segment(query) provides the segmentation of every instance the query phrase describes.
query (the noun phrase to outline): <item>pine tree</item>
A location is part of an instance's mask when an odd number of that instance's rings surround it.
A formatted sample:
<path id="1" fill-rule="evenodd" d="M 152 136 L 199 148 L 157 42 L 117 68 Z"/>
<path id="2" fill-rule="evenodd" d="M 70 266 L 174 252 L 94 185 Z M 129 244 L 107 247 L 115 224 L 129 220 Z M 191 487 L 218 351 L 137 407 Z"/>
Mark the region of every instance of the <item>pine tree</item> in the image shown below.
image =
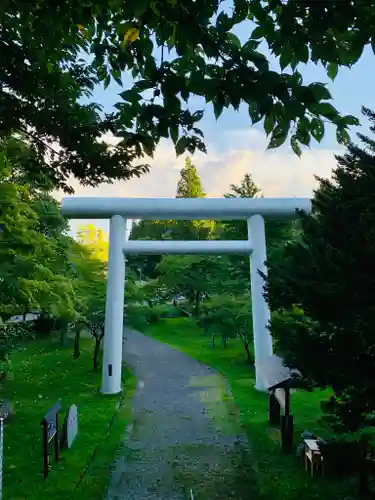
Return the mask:
<path id="1" fill-rule="evenodd" d="M 349 464 L 361 471 L 362 480 L 375 456 L 375 380 L 374 376 L 375 358 L 375 303 L 373 297 L 375 286 L 375 140 L 359 135 L 366 149 L 350 144 L 345 155 L 337 157 L 337 165 L 330 180 L 320 179 L 320 186 L 313 201 L 313 215 L 302 217 L 302 233 L 299 240 L 287 246 L 281 261 L 271 267 L 269 274 L 268 293 L 271 307 L 292 307 L 293 303 L 303 310 L 304 316 L 299 313 L 284 313 L 284 320 L 289 322 L 288 328 L 284 328 L 280 316 L 272 328 L 279 346 L 289 361 L 297 367 L 312 384 L 333 389 L 334 397 L 323 406 L 326 412 L 325 418 L 336 439 L 347 444 L 349 459 L 340 448 L 340 456 Z M 375 113 L 363 107 L 363 112 L 371 121 L 371 132 L 375 134 Z"/>
<path id="2" fill-rule="evenodd" d="M 230 192 L 224 194 L 224 197 L 229 198 L 254 198 L 261 194 L 261 190 L 259 186 L 253 181 L 251 174 L 246 173 L 243 179 L 239 185 L 233 184 L 230 185 Z"/>
<path id="3" fill-rule="evenodd" d="M 202 198 L 206 196 L 206 194 L 203 188 L 200 177 L 197 173 L 196 168 L 192 163 L 190 158 L 188 156 L 185 160 L 185 165 L 181 172 L 181 177 L 177 185 L 177 198 Z"/>

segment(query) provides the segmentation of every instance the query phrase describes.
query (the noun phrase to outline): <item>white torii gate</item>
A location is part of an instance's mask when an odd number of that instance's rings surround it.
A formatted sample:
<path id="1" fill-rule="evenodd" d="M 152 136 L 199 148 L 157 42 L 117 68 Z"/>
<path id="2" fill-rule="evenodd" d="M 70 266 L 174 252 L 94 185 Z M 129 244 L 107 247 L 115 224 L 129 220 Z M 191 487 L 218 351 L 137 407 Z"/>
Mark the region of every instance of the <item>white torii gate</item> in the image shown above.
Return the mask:
<path id="1" fill-rule="evenodd" d="M 125 280 L 125 255 L 138 254 L 224 254 L 244 253 L 250 256 L 251 293 L 256 381 L 256 387 L 261 391 L 264 387 L 258 373 L 258 363 L 263 359 L 273 354 L 272 338 L 268 329 L 270 318 L 270 311 L 263 295 L 263 281 L 258 271 L 266 272 L 266 245 L 264 217 L 277 218 L 294 218 L 297 210 L 311 213 L 311 200 L 306 198 L 141 198 L 111 198 L 69 197 L 63 199 L 61 207 L 62 214 L 71 219 L 110 219 L 109 250 L 103 358 L 102 393 L 110 395 L 120 393 L 121 387 L 124 294 Z M 242 241 L 126 241 L 126 219 L 171 220 L 248 220 L 248 240 Z"/>

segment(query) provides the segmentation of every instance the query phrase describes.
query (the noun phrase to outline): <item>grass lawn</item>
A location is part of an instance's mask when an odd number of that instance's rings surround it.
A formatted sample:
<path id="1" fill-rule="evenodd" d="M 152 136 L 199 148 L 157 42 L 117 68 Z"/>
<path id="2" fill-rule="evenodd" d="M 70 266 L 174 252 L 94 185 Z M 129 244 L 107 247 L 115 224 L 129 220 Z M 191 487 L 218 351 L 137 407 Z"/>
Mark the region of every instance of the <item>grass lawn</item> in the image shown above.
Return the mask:
<path id="1" fill-rule="evenodd" d="M 93 341 L 84 338 L 81 342 L 81 357 L 77 360 L 72 358 L 72 345 L 61 348 L 57 342 L 36 340 L 25 343 L 22 349 L 13 353 L 11 358 L 13 369 L 11 378 L 1 388 L 1 397 L 14 401 L 15 414 L 5 428 L 4 455 L 4 499 L 21 500 L 37 500 L 50 498 L 54 500 L 96 500 L 103 500 L 113 459 L 126 431 L 126 426 L 130 416 L 130 401 L 135 386 L 134 379 L 128 371 L 124 370 L 124 404 L 117 410 L 121 396 L 109 397 L 99 393 L 101 373 L 93 373 L 92 363 Z M 43 454 L 42 433 L 40 422 L 46 412 L 60 397 L 63 408 L 61 423 L 69 406 L 75 403 L 78 407 L 78 435 L 71 449 L 62 451 L 60 462 L 54 462 L 52 445 L 50 459 L 52 468 L 47 479 L 43 479 Z M 115 415 L 112 425 L 108 424 Z"/>
<path id="2" fill-rule="evenodd" d="M 145 329 L 146 333 L 188 354 L 202 362 L 215 368 L 226 376 L 230 384 L 234 398 L 241 412 L 241 417 L 247 431 L 254 456 L 254 462 L 259 482 L 260 498 L 270 500 L 297 500 L 301 499 L 348 500 L 356 497 L 351 495 L 353 488 L 351 484 L 338 483 L 329 479 L 311 478 L 304 470 L 302 459 L 281 452 L 279 430 L 268 426 L 268 395 L 254 390 L 254 376 L 253 371 L 246 362 L 245 351 L 238 340 L 229 340 L 226 350 L 218 340 L 214 351 L 210 346 L 211 338 L 189 318 L 174 318 L 163 320 Z M 326 395 L 318 390 L 312 393 L 300 390 L 292 394 L 292 411 L 295 423 L 295 442 L 299 443 L 301 432 L 306 429 L 319 433 L 320 402 Z"/>

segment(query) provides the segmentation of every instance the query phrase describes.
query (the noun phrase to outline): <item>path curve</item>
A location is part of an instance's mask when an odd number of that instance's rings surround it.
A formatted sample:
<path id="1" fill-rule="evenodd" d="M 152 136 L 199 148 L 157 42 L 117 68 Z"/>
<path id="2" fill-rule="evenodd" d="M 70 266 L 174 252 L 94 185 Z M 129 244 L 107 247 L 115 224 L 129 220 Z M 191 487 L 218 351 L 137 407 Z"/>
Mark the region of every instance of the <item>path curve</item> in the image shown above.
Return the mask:
<path id="1" fill-rule="evenodd" d="M 191 489 L 195 500 L 241 500 L 256 499 L 254 470 L 246 437 L 239 420 L 239 414 L 228 392 L 225 379 L 214 370 L 158 341 L 134 331 L 126 330 L 123 348 L 124 362 L 131 367 L 137 379 L 137 388 L 133 403 L 133 426 L 118 454 L 111 477 L 106 500 L 187 500 Z"/>

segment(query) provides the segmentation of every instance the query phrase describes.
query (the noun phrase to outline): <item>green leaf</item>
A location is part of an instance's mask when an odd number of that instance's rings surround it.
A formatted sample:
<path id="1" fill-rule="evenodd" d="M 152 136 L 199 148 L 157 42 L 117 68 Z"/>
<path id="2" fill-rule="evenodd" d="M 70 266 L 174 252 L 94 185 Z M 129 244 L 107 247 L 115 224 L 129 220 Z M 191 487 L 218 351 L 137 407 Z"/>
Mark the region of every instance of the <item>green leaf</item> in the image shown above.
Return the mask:
<path id="1" fill-rule="evenodd" d="M 192 114 L 193 122 L 197 122 L 201 120 L 203 116 L 204 112 L 203 110 L 197 110 Z"/>
<path id="2" fill-rule="evenodd" d="M 241 42 L 239 38 L 233 33 L 229 33 L 231 32 L 227 33 L 227 37 L 228 41 L 232 44 L 237 48 L 241 48 Z"/>
<path id="3" fill-rule="evenodd" d="M 360 124 L 360 123 L 359 119 L 352 115 L 346 115 L 342 117 L 340 121 L 343 123 L 343 124 L 351 126 L 349 125 L 359 126 Z"/>
<path id="4" fill-rule="evenodd" d="M 264 129 L 267 135 L 269 135 L 273 129 L 275 124 L 275 118 L 272 112 L 270 112 L 270 113 L 266 115 L 264 122 Z"/>
<path id="5" fill-rule="evenodd" d="M 286 49 L 281 53 L 279 60 L 279 62 L 281 70 L 284 70 L 290 63 L 293 55 L 291 51 Z"/>
<path id="6" fill-rule="evenodd" d="M 307 146 L 309 146 L 310 142 L 310 133 L 309 135 L 310 123 L 308 119 L 309 118 L 304 117 L 299 120 L 297 127 L 296 136 L 299 142 Z"/>
<path id="7" fill-rule="evenodd" d="M 148 1 L 150 0 L 137 0 L 136 2 L 132 2 L 132 7 L 131 9 L 135 17 L 138 17 L 145 13 L 149 7 L 150 2 Z"/>
<path id="8" fill-rule="evenodd" d="M 338 73 L 338 65 L 335 63 L 331 62 L 328 64 L 327 71 L 328 75 L 331 80 L 333 81 L 336 77 Z"/>
<path id="9" fill-rule="evenodd" d="M 322 120 L 317 118 L 313 118 L 311 122 L 310 129 L 311 133 L 315 140 L 319 142 L 321 142 L 321 141 L 324 136 L 325 128 L 324 129 L 324 124 Z"/>
<path id="10" fill-rule="evenodd" d="M 141 140 L 143 147 L 143 148 L 147 155 L 152 156 L 154 149 L 155 145 L 153 140 L 151 136 L 147 135 L 143 135 L 141 139 Z"/>
<path id="11" fill-rule="evenodd" d="M 299 47 L 299 48 L 296 55 L 297 58 L 300 62 L 307 63 L 309 59 L 309 49 L 307 45 L 303 44 Z"/>
<path id="12" fill-rule="evenodd" d="M 261 120 L 263 116 L 260 112 L 258 107 L 256 103 L 250 103 L 248 109 L 249 115 L 252 121 L 252 123 L 253 125 L 257 123 Z"/>
<path id="13" fill-rule="evenodd" d="M 242 47 L 242 49 L 244 53 L 252 54 L 254 50 L 256 50 L 261 42 L 256 40 L 251 40 L 250 38 Z"/>
<path id="14" fill-rule="evenodd" d="M 129 102 L 136 103 L 134 102 L 139 102 L 142 98 L 142 97 L 139 93 L 134 90 L 136 89 L 131 89 L 123 91 L 119 94 L 122 99 Z"/>
<path id="15" fill-rule="evenodd" d="M 139 91 L 141 92 L 149 89 L 154 88 L 155 84 L 152 81 L 148 80 L 138 80 L 134 85 L 134 91 Z"/>
<path id="16" fill-rule="evenodd" d="M 271 137 L 270 141 L 267 147 L 267 149 L 271 149 L 279 147 L 284 143 L 288 135 L 289 129 L 289 123 L 285 126 L 277 126 L 274 130 Z"/>
<path id="17" fill-rule="evenodd" d="M 168 96 L 163 99 L 165 109 L 172 110 L 180 110 L 181 108 L 181 103 L 180 99 L 176 96 Z"/>
<path id="18" fill-rule="evenodd" d="M 348 132 L 346 128 L 342 127 L 337 127 L 336 133 L 336 137 L 339 144 L 348 145 L 348 144 L 350 141 L 350 137 Z"/>
<path id="19" fill-rule="evenodd" d="M 236 24 L 245 20 L 248 14 L 249 7 L 248 5 L 248 1 L 246 0 L 234 0 L 234 4 L 235 10 L 233 18 L 236 23 Z"/>
<path id="20" fill-rule="evenodd" d="M 188 139 L 185 135 L 178 140 L 178 141 L 175 146 L 176 153 L 178 156 L 184 153 L 188 145 Z"/>
<path id="21" fill-rule="evenodd" d="M 174 124 L 175 125 L 171 125 L 169 131 L 170 129 L 170 136 L 174 144 L 176 145 L 177 141 L 178 141 L 179 131 L 178 125 Z"/>
<path id="22" fill-rule="evenodd" d="M 297 128 L 296 135 L 297 138 L 299 142 L 307 146 L 309 146 L 310 142 L 310 136 L 309 132 L 302 129 Z"/>
<path id="23" fill-rule="evenodd" d="M 220 93 L 213 102 L 214 112 L 216 119 L 218 119 L 222 113 L 223 112 L 224 104 L 224 99 L 222 95 Z"/>
<path id="24" fill-rule="evenodd" d="M 110 84 L 110 75 L 107 74 L 105 78 L 104 79 L 104 88 L 107 89 Z"/>
<path id="25" fill-rule="evenodd" d="M 375 37 L 374 35 L 371 39 L 371 45 L 373 53 L 375 54 Z"/>
<path id="26" fill-rule="evenodd" d="M 228 31 L 228 30 L 232 28 L 232 22 L 228 15 L 222 11 L 221 11 L 217 19 L 216 25 L 219 32 L 220 33 L 224 33 Z"/>
<path id="27" fill-rule="evenodd" d="M 257 51 L 252 51 L 254 52 L 250 55 L 249 53 L 249 56 L 250 60 L 254 63 L 261 72 L 267 72 L 269 69 L 269 63 L 267 59 L 264 55 Z"/>
<path id="28" fill-rule="evenodd" d="M 299 157 L 301 157 L 302 153 L 302 151 L 298 143 L 298 140 L 296 135 L 294 135 L 291 137 L 291 141 L 290 141 L 293 152 Z"/>
<path id="29" fill-rule="evenodd" d="M 112 74 L 112 76 L 115 80 L 118 85 L 121 86 L 122 86 L 122 80 L 120 76 L 116 76 Z"/>
<path id="30" fill-rule="evenodd" d="M 327 100 L 332 98 L 331 94 L 330 93 L 325 84 L 318 82 L 308 85 L 308 89 L 310 89 L 313 94 L 316 101 Z"/>
<path id="31" fill-rule="evenodd" d="M 251 39 L 255 39 L 255 40 L 263 38 L 265 33 L 264 34 L 264 30 L 262 26 L 259 26 L 255 28 L 251 35 Z"/>
<path id="32" fill-rule="evenodd" d="M 338 116 L 338 112 L 337 110 L 332 104 L 328 103 L 318 103 L 315 107 L 316 110 L 319 115 L 322 115 L 326 117 L 326 118 L 330 118 Z"/>
<path id="33" fill-rule="evenodd" d="M 299 120 L 298 127 L 299 129 L 304 132 L 308 132 L 310 128 L 310 123 L 308 118 L 307 117 L 303 117 Z"/>

